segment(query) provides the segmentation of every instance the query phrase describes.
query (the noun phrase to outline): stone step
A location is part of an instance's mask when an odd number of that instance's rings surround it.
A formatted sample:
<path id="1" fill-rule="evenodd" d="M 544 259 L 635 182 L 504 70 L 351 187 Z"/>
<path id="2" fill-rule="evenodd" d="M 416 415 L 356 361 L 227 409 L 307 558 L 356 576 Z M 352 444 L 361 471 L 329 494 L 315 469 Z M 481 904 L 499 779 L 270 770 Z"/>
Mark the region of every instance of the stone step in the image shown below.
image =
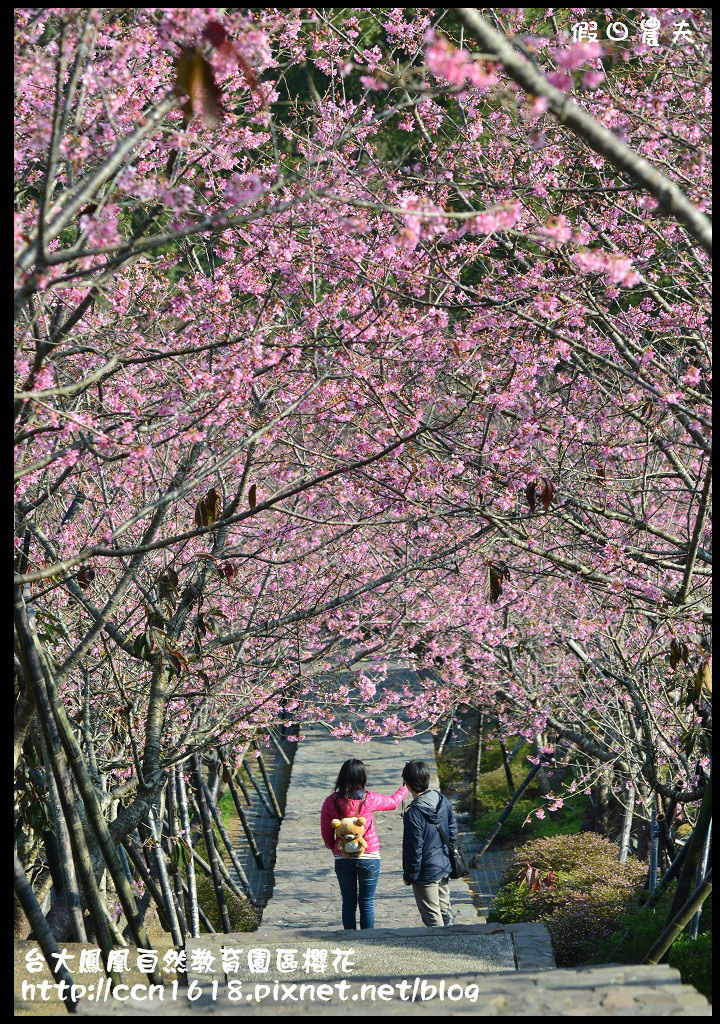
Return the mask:
<path id="1" fill-rule="evenodd" d="M 711 1016 L 712 1010 L 706 999 L 690 986 L 681 983 L 678 971 L 665 965 L 649 966 L 605 965 L 589 968 L 532 972 L 418 974 L 411 969 L 401 978 L 379 974 L 366 978 L 356 975 L 335 978 L 333 984 L 315 975 L 304 978 L 304 988 L 287 976 L 268 975 L 264 980 L 247 981 L 236 979 L 228 989 L 218 985 L 213 993 L 212 976 L 192 979 L 188 991 L 179 991 L 177 999 L 167 1001 L 143 999 L 97 1003 L 87 1000 L 78 1004 L 79 1016 L 150 1015 L 154 1016 L 189 1015 L 235 1016 L 244 1015 L 277 1015 L 318 1016 L 380 1012 L 384 1015 L 519 1016 Z"/>

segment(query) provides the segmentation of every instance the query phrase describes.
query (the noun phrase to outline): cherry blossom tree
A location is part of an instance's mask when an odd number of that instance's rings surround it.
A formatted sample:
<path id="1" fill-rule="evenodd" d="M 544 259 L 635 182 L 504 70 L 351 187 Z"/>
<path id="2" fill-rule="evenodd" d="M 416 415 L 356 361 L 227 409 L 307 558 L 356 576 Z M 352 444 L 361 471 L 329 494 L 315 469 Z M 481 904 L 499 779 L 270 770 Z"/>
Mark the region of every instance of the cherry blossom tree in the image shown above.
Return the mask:
<path id="1" fill-rule="evenodd" d="M 89 858 L 99 870 L 159 799 L 171 768 L 220 745 L 239 759 L 253 735 L 284 723 L 323 720 L 363 738 L 433 727 L 461 707 L 493 707 L 502 729 L 544 736 L 547 757 L 575 757 L 586 785 L 599 778 L 673 805 L 700 799 L 709 763 L 710 616 L 708 256 L 709 21 L 703 8 L 611 11 L 632 29 L 626 44 L 573 40 L 571 21 L 595 10 L 463 9 L 182 9 L 20 9 L 16 12 L 17 148 L 16 221 L 16 762 L 29 780 L 37 765 L 67 762 L 92 826 Z M 387 667 L 397 661 L 423 669 L 414 688 L 385 685 Z M 658 46 L 642 41 L 647 21 L 657 22 Z M 37 850 L 25 832 L 24 863 Z"/>

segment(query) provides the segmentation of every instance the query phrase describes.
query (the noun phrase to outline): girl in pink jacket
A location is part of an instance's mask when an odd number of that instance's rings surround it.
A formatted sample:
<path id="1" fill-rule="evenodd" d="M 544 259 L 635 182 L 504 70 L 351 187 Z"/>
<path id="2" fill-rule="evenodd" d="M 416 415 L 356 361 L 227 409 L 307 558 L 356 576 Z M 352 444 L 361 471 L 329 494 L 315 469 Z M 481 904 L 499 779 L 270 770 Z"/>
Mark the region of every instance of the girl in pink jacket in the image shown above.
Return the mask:
<path id="1" fill-rule="evenodd" d="M 326 798 L 321 808 L 321 834 L 326 847 L 334 852 L 335 870 L 339 882 L 342 900 L 342 921 L 344 930 L 356 930 L 356 912 L 359 904 L 361 929 L 374 929 L 374 898 L 380 870 L 380 845 L 374 822 L 374 811 L 395 809 L 408 794 L 404 784 L 390 797 L 366 790 L 367 771 L 363 761 L 349 758 L 341 767 L 333 793 Z M 333 819 L 359 815 L 366 819 L 364 837 L 368 847 L 358 858 L 344 858 L 331 824 Z"/>

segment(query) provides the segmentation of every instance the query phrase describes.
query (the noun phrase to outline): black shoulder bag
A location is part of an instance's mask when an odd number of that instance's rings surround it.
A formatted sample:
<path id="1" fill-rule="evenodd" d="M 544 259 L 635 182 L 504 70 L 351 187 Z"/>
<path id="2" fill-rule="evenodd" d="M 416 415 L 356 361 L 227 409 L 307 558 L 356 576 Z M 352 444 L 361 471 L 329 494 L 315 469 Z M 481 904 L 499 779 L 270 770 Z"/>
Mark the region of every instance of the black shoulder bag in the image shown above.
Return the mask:
<path id="1" fill-rule="evenodd" d="M 469 875 L 469 870 L 461 849 L 457 846 L 451 843 L 442 826 L 437 822 L 433 822 L 437 829 L 443 844 L 448 848 L 451 867 L 449 878 L 456 879 Z M 441 801 L 444 799 L 441 794 Z"/>

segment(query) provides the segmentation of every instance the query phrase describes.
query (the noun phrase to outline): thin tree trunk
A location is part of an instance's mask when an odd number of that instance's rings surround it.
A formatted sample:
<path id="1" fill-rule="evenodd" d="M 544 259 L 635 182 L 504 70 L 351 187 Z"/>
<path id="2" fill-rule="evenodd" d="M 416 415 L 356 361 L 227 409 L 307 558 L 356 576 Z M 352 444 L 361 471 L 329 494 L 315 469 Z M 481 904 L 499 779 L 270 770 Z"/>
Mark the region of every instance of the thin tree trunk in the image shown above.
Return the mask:
<path id="1" fill-rule="evenodd" d="M 546 796 L 550 795 L 552 791 L 551 786 L 544 768 L 542 766 L 538 774 L 538 783 L 541 795 Z M 535 733 L 533 744 L 535 755 L 542 758 L 542 750 L 545 745 L 544 739 L 541 733 Z"/>
<path id="2" fill-rule="evenodd" d="M 227 887 L 240 901 L 247 902 L 247 898 L 232 879 L 222 860 L 218 860 L 220 873 Z M 198 864 L 207 877 L 212 880 L 213 876 L 210 865 L 198 854 L 196 850 L 193 850 L 193 858 Z"/>
<path id="3" fill-rule="evenodd" d="M 228 852 L 231 862 L 237 873 L 241 883 L 247 894 L 247 898 L 254 905 L 255 902 L 250 885 L 245 872 L 242 866 L 239 862 L 235 854 L 232 843 L 222 822 L 218 809 L 212 801 L 209 789 L 203 778 L 201 779 L 205 797 L 219 833 Z"/>
<path id="4" fill-rule="evenodd" d="M 55 831 L 55 837 L 58 847 L 61 871 L 63 878 L 63 894 L 71 926 L 73 940 L 77 942 L 87 942 L 87 934 L 85 928 L 79 889 L 73 859 L 71 841 L 46 743 L 40 729 L 40 743 L 44 760 L 48 795 Z"/>
<path id="5" fill-rule="evenodd" d="M 198 902 L 194 864 L 192 852 L 192 839 L 187 804 L 184 773 L 180 764 L 176 769 L 176 787 L 180 820 L 184 839 L 190 849 L 191 854 L 186 863 L 186 871 L 189 917 L 189 929 L 192 937 L 198 937 L 200 933 L 200 926 L 198 908 Z"/>
<path id="6" fill-rule="evenodd" d="M 70 1013 L 75 1013 L 76 1004 L 71 995 L 73 980 L 66 967 L 57 963 L 60 951 L 54 936 L 47 923 L 17 854 L 14 853 L 14 890 L 31 927 L 36 940 L 39 944 L 44 957 L 57 983 L 66 986 L 60 994 Z"/>
<path id="7" fill-rule="evenodd" d="M 241 804 L 239 796 L 232 777 L 232 773 L 225 763 L 223 758 L 222 764 L 225 774 L 225 778 L 246 838 L 256 864 L 259 870 L 264 870 L 264 864 L 261 853 L 258 847 L 250 826 L 244 809 Z"/>
<path id="8" fill-rule="evenodd" d="M 452 732 L 453 720 L 453 715 L 451 714 L 448 719 L 443 735 L 439 744 L 437 752 L 438 756 L 441 755 L 448 740 Z"/>
<path id="9" fill-rule="evenodd" d="M 648 882 L 649 893 L 651 897 L 657 885 L 658 867 L 659 829 L 657 821 L 657 808 L 653 806 L 651 812 L 649 869 Z"/>
<path id="10" fill-rule="evenodd" d="M 124 841 L 124 847 L 138 878 L 145 886 L 157 908 L 161 926 L 169 931 L 169 922 L 163 896 L 160 888 L 150 872 L 141 853 L 135 846 L 130 837 L 126 837 Z"/>
<path id="11" fill-rule="evenodd" d="M 177 837 L 176 783 L 175 778 L 177 769 L 173 766 L 170 770 L 168 783 L 166 791 L 167 795 L 167 837 Z M 179 870 L 171 871 L 179 924 L 181 930 L 184 934 L 188 933 L 185 909 L 185 903 L 181 876 Z"/>
<path id="12" fill-rule="evenodd" d="M 234 779 L 239 787 L 248 806 L 250 806 L 252 802 L 251 798 L 246 785 L 239 770 L 234 773 Z M 242 765 L 243 767 L 245 763 L 243 758 Z"/>
<path id="13" fill-rule="evenodd" d="M 514 793 L 515 787 L 510 767 L 508 753 L 504 743 L 501 739 L 500 745 L 508 788 L 511 796 Z"/>
<path id="14" fill-rule="evenodd" d="M 283 813 L 271 782 L 264 759 L 257 743 L 253 740 L 253 746 L 256 752 L 257 762 L 272 804 L 275 814 L 279 820 L 282 820 Z"/>
<path id="15" fill-rule="evenodd" d="M 671 833 L 672 823 L 677 805 L 677 801 L 670 801 L 663 813 L 659 818 L 660 832 L 660 836 L 670 864 L 674 860 L 677 854 L 677 849 Z M 662 804 L 662 797 L 660 799 Z"/>
<path id="16" fill-rule="evenodd" d="M 696 874 L 696 888 L 699 886 L 707 871 L 707 866 L 709 858 L 711 844 L 712 826 L 712 820 L 709 825 L 702 853 Z M 691 922 L 689 932 L 691 938 L 696 939 L 699 933 L 702 911 L 699 909 L 694 915 Z"/>
<path id="17" fill-rule="evenodd" d="M 180 929 L 174 900 L 165 863 L 162 845 L 162 826 L 155 821 L 151 811 L 148 821 L 154 842 L 153 852 L 157 867 L 159 880 L 164 903 L 166 907 L 166 914 L 170 927 L 173 943 L 177 946 L 183 945 L 184 939 Z"/>
<path id="18" fill-rule="evenodd" d="M 701 883 L 680 908 L 667 924 L 662 933 L 643 959 L 641 963 L 657 964 L 665 955 L 674 941 L 678 936 L 695 913 L 699 911 L 706 898 L 712 893 L 712 869 L 710 869 Z"/>
<path id="19" fill-rule="evenodd" d="M 278 817 L 277 811 L 275 811 L 260 787 L 250 770 L 249 764 L 244 758 L 242 764 L 250 779 L 252 785 L 265 808 L 271 816 Z"/>
<path id="20" fill-rule="evenodd" d="M 687 853 L 687 843 L 678 852 L 676 856 L 667 870 L 660 880 L 654 892 L 643 905 L 645 907 L 651 907 L 657 902 L 661 893 L 665 888 L 669 882 L 676 878 L 681 868 Z"/>
<path id="21" fill-rule="evenodd" d="M 290 767 L 292 763 L 283 749 L 281 745 L 274 735 L 272 731 L 268 731 L 269 737 L 278 754 L 287 766 Z"/>
<path id="22" fill-rule="evenodd" d="M 712 773 L 710 773 L 693 832 L 687 842 L 687 854 L 685 858 L 668 916 L 668 924 L 678 914 L 680 909 L 688 899 L 694 883 L 696 868 L 701 858 L 706 836 L 710 826 L 712 807 Z"/>
<path id="23" fill-rule="evenodd" d="M 618 858 L 619 862 L 625 862 L 629 853 L 631 833 L 634 813 L 635 790 L 632 784 L 627 791 L 627 801 L 623 821 Z"/>
<path id="24" fill-rule="evenodd" d="M 215 894 L 223 930 L 228 933 L 232 930 L 218 862 L 219 858 L 216 848 L 208 809 L 204 792 L 201 763 L 197 754 L 192 757 L 196 790 L 196 798 L 201 820 L 208 855 Z"/>
<path id="25" fill-rule="evenodd" d="M 483 755 L 483 715 L 479 709 L 477 713 L 476 736 L 475 761 L 473 775 L 471 794 L 471 815 L 475 815 L 477 804 L 477 793 L 480 782 L 482 757 Z"/>

